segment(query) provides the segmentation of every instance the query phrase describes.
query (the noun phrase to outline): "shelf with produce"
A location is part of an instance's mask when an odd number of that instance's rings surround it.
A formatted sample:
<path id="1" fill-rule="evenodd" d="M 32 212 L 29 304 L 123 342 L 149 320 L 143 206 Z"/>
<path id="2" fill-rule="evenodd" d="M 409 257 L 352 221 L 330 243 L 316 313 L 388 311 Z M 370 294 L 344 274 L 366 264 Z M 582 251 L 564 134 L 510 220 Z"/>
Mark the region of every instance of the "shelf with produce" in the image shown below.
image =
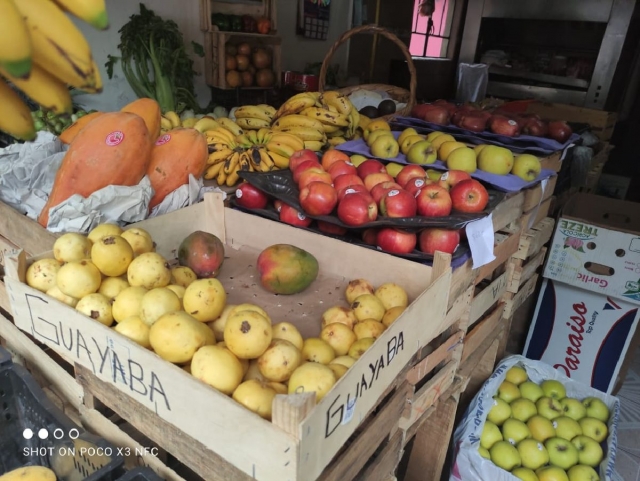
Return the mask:
<path id="1" fill-rule="evenodd" d="M 212 0 L 201 0 L 200 5 L 200 10 L 201 30 L 205 32 L 212 32 L 226 29 L 220 29 L 215 25 L 215 21 L 220 19 L 216 19 L 215 15 L 230 17 L 226 19 L 222 18 L 222 22 L 239 22 L 242 24 L 242 17 L 252 17 L 257 22 L 263 19 L 268 19 L 270 23 L 269 28 L 271 32 L 275 31 L 277 28 L 276 4 L 275 0 L 268 0 L 252 1 L 251 3 L 227 2 L 223 2 Z M 238 31 L 230 33 L 241 33 L 243 25 L 238 25 Z M 259 25 L 256 25 L 255 29 L 259 29 Z"/>

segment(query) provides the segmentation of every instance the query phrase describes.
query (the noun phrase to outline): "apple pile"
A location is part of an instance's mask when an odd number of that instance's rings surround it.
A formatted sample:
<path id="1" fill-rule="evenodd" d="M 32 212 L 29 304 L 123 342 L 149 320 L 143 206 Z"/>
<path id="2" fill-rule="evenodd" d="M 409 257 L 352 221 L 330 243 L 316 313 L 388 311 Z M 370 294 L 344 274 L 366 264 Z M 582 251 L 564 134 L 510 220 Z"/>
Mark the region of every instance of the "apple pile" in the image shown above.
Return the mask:
<path id="1" fill-rule="evenodd" d="M 564 385 L 557 380 L 547 380 L 537 384 L 528 379 L 525 369 L 515 365 L 506 374 L 506 378 L 499 388 L 481 435 L 479 451 L 480 455 L 524 481 L 596 481 L 600 479 L 597 469 L 604 456 L 608 431 L 609 410 L 606 404 L 595 396 L 582 399 L 567 397 Z"/>
<path id="2" fill-rule="evenodd" d="M 557 120 L 547 122 L 543 120 L 536 114 L 525 113 L 517 114 L 497 109 L 492 112 L 480 109 L 470 103 L 459 106 L 443 100 L 438 100 L 431 104 L 421 104 L 414 107 L 411 113 L 412 117 L 440 125 L 453 125 L 466 130 L 479 133 L 487 130 L 496 134 L 509 137 L 515 137 L 521 134 L 538 137 L 548 137 L 560 143 L 565 143 L 573 133 L 572 129 L 565 121 Z"/>

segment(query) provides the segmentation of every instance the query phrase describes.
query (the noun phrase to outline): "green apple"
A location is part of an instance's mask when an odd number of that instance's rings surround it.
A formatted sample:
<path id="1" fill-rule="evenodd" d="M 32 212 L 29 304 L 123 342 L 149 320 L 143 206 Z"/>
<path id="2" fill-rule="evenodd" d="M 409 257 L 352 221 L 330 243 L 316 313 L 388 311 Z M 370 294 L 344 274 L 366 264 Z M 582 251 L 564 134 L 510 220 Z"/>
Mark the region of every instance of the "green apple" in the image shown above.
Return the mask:
<path id="1" fill-rule="evenodd" d="M 524 439 L 516 446 L 520 455 L 523 467 L 534 470 L 546 465 L 549 461 L 549 455 L 543 444 L 533 439 Z"/>
<path id="2" fill-rule="evenodd" d="M 541 165 L 540 161 L 536 156 L 529 154 L 523 154 L 515 157 L 511 173 L 521 178 L 527 182 L 532 182 L 537 178 L 541 171 Z"/>
<path id="3" fill-rule="evenodd" d="M 583 398 L 582 403 L 586 409 L 586 416 L 597 419 L 601 421 L 606 423 L 609 418 L 609 410 L 607 406 L 603 401 L 596 397 L 588 397 L 584 399 Z"/>
<path id="4" fill-rule="evenodd" d="M 509 404 L 503 400 L 499 398 L 493 397 L 493 406 L 487 415 L 487 419 L 492 422 L 498 426 L 501 426 L 506 419 L 510 418 L 512 414 L 512 410 Z"/>
<path id="5" fill-rule="evenodd" d="M 549 463 L 566 470 L 578 463 L 578 451 L 572 443 L 562 438 L 556 437 L 548 439 L 545 443 L 545 446 L 549 454 Z"/>
<path id="6" fill-rule="evenodd" d="M 498 391 L 498 397 L 504 400 L 505 402 L 510 403 L 516 399 L 521 397 L 520 391 L 516 385 L 508 381 L 503 381 L 501 385 L 499 386 Z"/>
<path id="7" fill-rule="evenodd" d="M 511 444 L 507 441 L 499 441 L 493 445 L 490 450 L 491 461 L 500 468 L 510 471 L 521 465 L 520 455 L 516 447 Z"/>
<path id="8" fill-rule="evenodd" d="M 594 418 L 587 417 L 581 419 L 579 423 L 582 429 L 582 433 L 598 442 L 601 442 L 605 440 L 608 434 L 608 430 L 607 425 L 603 422 L 599 420 Z"/>
<path id="9" fill-rule="evenodd" d="M 531 381 L 525 381 L 518 386 L 522 397 L 530 400 L 535 403 L 539 399 L 544 396 L 544 393 L 539 385 Z"/>
<path id="10" fill-rule="evenodd" d="M 519 366 L 514 366 L 508 370 L 505 376 L 505 380 L 510 382 L 518 386 L 527 381 L 528 381 L 528 376 L 525 369 Z"/>
<path id="11" fill-rule="evenodd" d="M 501 432 L 497 425 L 489 421 L 486 421 L 480 438 L 480 446 L 486 449 L 490 449 L 496 442 L 504 440 Z"/>
<path id="12" fill-rule="evenodd" d="M 433 169 L 427 169 L 426 172 L 427 176 L 427 180 L 428 179 L 432 181 L 439 181 L 443 173 L 444 172 Z"/>
<path id="13" fill-rule="evenodd" d="M 541 383 L 541 387 L 543 391 L 545 396 L 555 399 L 560 400 L 566 397 L 566 391 L 564 385 L 558 381 L 554 380 L 546 380 Z"/>
<path id="14" fill-rule="evenodd" d="M 398 138 L 398 143 L 402 145 L 403 140 L 408 137 L 410 136 L 419 135 L 417 131 L 413 128 L 407 128 L 402 131 L 402 132 Z"/>
<path id="15" fill-rule="evenodd" d="M 403 169 L 404 165 L 399 164 L 391 162 L 386 165 L 385 168 L 386 169 L 388 174 L 395 178 L 402 169 Z"/>
<path id="16" fill-rule="evenodd" d="M 579 423 L 575 420 L 567 416 L 561 416 L 554 419 L 552 423 L 554 427 L 556 432 L 556 436 L 570 441 L 577 436 L 582 435 L 582 429 Z"/>
<path id="17" fill-rule="evenodd" d="M 520 467 L 514 469 L 511 474 L 522 481 L 539 481 L 537 476 L 533 470 L 524 467 Z"/>
<path id="18" fill-rule="evenodd" d="M 432 164 L 436 161 L 437 156 L 435 147 L 432 146 L 431 141 L 423 140 L 413 144 L 406 155 L 409 162 L 411 163 L 423 165 Z"/>
<path id="19" fill-rule="evenodd" d="M 479 156 L 480 152 L 488 145 L 486 144 L 479 144 L 474 147 L 474 151 L 475 151 L 477 156 Z"/>
<path id="20" fill-rule="evenodd" d="M 516 445 L 524 439 L 532 437 L 527 425 L 523 422 L 513 418 L 510 418 L 505 421 L 502 426 L 503 439 L 510 442 L 511 444 Z"/>
<path id="21" fill-rule="evenodd" d="M 560 417 L 563 413 L 562 407 L 559 401 L 555 399 L 548 397 L 541 397 L 536 403 L 537 410 L 540 415 L 550 420 Z"/>
<path id="22" fill-rule="evenodd" d="M 473 174 L 477 169 L 476 153 L 470 148 L 464 147 L 455 150 L 448 155 L 446 163 L 449 170 L 458 170 Z"/>
<path id="23" fill-rule="evenodd" d="M 565 415 L 577 421 L 581 419 L 587 415 L 587 411 L 585 406 L 578 399 L 566 397 L 560 401 Z"/>
<path id="24" fill-rule="evenodd" d="M 412 135 L 405 137 L 402 141 L 398 140 L 400 146 L 400 150 L 403 154 L 407 155 L 411 147 L 418 142 L 425 140 L 424 136 L 418 135 Z"/>
<path id="25" fill-rule="evenodd" d="M 578 452 L 579 463 L 588 466 L 595 467 L 599 465 L 604 456 L 603 450 L 599 443 L 587 436 L 582 435 L 576 437 L 571 441 Z"/>
<path id="26" fill-rule="evenodd" d="M 566 471 L 556 466 L 545 466 L 535 471 L 539 481 L 569 481 L 568 474 L 567 476 Z"/>
<path id="27" fill-rule="evenodd" d="M 570 481 L 600 481 L 600 478 L 598 474 L 592 467 L 583 465 L 577 465 L 570 468 L 567 473 L 568 479 Z"/>
<path id="28" fill-rule="evenodd" d="M 393 136 L 386 135 L 388 136 L 382 136 L 380 137 L 372 143 L 370 148 L 372 155 L 379 158 L 390 159 L 397 157 L 399 152 L 399 145 Z"/>
<path id="29" fill-rule="evenodd" d="M 506 175 L 510 173 L 514 163 L 513 153 L 508 149 L 503 147 L 491 145 L 488 145 L 481 150 L 478 156 L 477 163 L 479 169 L 489 173 L 500 175 Z"/>
<path id="30" fill-rule="evenodd" d="M 364 156 L 359 154 L 355 154 L 351 156 L 350 157 L 351 163 L 356 167 L 357 167 L 362 163 L 368 159 Z"/>
<path id="31" fill-rule="evenodd" d="M 552 421 L 540 415 L 536 415 L 527 420 L 527 426 L 532 434 L 532 438 L 538 441 L 543 442 L 552 437 L 556 437 L 556 433 Z"/>
<path id="32" fill-rule="evenodd" d="M 524 398 L 520 398 L 513 401 L 510 405 L 513 418 L 517 419 L 521 421 L 526 422 L 533 416 L 537 414 L 537 409 L 535 403 L 528 399 Z"/>
<path id="33" fill-rule="evenodd" d="M 479 454 L 480 454 L 483 458 L 491 460 L 489 451 L 481 446 L 478 449 Z"/>

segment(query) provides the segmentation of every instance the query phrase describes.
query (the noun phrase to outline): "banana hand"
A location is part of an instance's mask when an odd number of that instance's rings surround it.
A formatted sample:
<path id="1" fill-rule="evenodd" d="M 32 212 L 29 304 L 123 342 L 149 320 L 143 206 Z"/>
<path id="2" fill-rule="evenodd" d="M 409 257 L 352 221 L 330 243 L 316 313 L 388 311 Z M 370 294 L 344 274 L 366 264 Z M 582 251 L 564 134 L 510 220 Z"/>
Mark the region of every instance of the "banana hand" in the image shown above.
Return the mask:
<path id="1" fill-rule="evenodd" d="M 7 71 L 0 66 L 0 74 L 10 81 L 25 94 L 43 107 L 56 113 L 71 113 L 73 109 L 71 96 L 66 85 L 37 65 L 32 65 L 30 76 L 26 79 L 13 76 Z"/>
<path id="2" fill-rule="evenodd" d="M 265 108 L 266 106 L 259 106 L 249 105 L 247 106 L 243 106 L 236 109 L 235 114 L 236 119 L 246 118 L 250 118 L 263 120 L 270 123 L 272 119 L 275 112 L 272 108 Z"/>
<path id="3" fill-rule="evenodd" d="M 222 126 L 214 119 L 210 117 L 206 116 L 198 120 L 193 127 L 200 132 L 203 133 L 209 130 L 213 130 Z"/>
<path id="4" fill-rule="evenodd" d="M 354 111 L 353 105 L 347 97 L 340 94 L 334 91 L 329 91 L 331 92 L 326 92 L 322 95 L 321 100 L 323 104 L 335 108 L 336 111 L 344 115 L 349 115 L 353 109 Z"/>
<path id="5" fill-rule="evenodd" d="M 21 99 L 4 81 L 0 80 L 0 131 L 3 131 L 16 138 L 23 140 L 32 140 L 36 138 L 36 133 L 30 111 L 28 107 Z"/>
<path id="6" fill-rule="evenodd" d="M 289 157 L 287 156 L 282 155 L 276 152 L 270 151 L 269 150 L 268 154 L 272 160 L 275 166 L 279 169 L 285 169 L 289 167 Z"/>
<path id="7" fill-rule="evenodd" d="M 313 140 L 318 141 L 327 139 L 325 134 L 321 129 L 320 131 L 310 128 L 289 128 L 281 130 L 281 132 L 290 134 L 295 136 L 299 138 L 304 141 L 309 141 Z"/>
<path id="8" fill-rule="evenodd" d="M 319 93 L 304 92 L 293 96 L 289 99 L 279 108 L 274 117 L 275 120 L 287 115 L 297 114 L 306 108 L 314 106 L 319 97 Z"/>
<path id="9" fill-rule="evenodd" d="M 325 124 L 340 127 L 347 127 L 349 123 L 346 115 L 320 108 L 316 107 L 309 107 L 302 111 L 301 114 L 315 119 Z"/>
<path id="10" fill-rule="evenodd" d="M 86 22 L 99 30 L 104 30 L 108 28 L 109 24 L 105 3 L 105 0 L 54 0 L 58 5 L 78 18 Z"/>
<path id="11" fill-rule="evenodd" d="M 324 148 L 325 144 L 325 142 L 321 141 L 304 141 L 305 149 L 311 150 L 315 152 L 319 152 L 320 151 Z"/>
<path id="12" fill-rule="evenodd" d="M 270 122 L 265 120 L 254 118 L 237 118 L 236 122 L 239 127 L 246 130 L 258 130 L 261 128 L 267 128 L 270 126 Z"/>
<path id="13" fill-rule="evenodd" d="M 283 143 L 288 145 L 296 151 L 303 150 L 304 148 L 304 141 L 298 137 L 284 132 L 275 132 L 270 136 L 269 141 L 275 141 Z M 267 141 L 263 143 L 268 143 Z"/>
<path id="14" fill-rule="evenodd" d="M 32 68 L 32 45 L 29 31 L 20 13 L 13 0 L 0 0 L 0 38 L 0 67 L 3 67 L 11 75 L 17 77 L 27 77 Z"/>
<path id="15" fill-rule="evenodd" d="M 182 124 L 180 118 L 176 112 L 172 111 L 169 111 L 164 114 L 164 117 L 168 119 L 171 123 L 172 124 L 172 128 L 177 128 L 182 126 Z"/>
<path id="16" fill-rule="evenodd" d="M 244 133 L 240 126 L 232 120 L 228 118 L 224 117 L 219 117 L 216 121 L 223 127 L 229 131 L 235 136 L 240 135 Z"/>
<path id="17" fill-rule="evenodd" d="M 224 166 L 224 162 L 220 162 L 209 166 L 206 170 L 204 176 L 205 179 L 212 179 L 216 177 L 223 168 Z"/>
<path id="18" fill-rule="evenodd" d="M 324 125 L 319 121 L 315 119 L 302 115 L 292 114 L 294 115 L 288 115 L 280 118 L 273 123 L 273 128 L 276 130 L 281 130 L 287 128 L 296 128 L 300 127 L 305 128 L 311 128 L 322 131 Z"/>
<path id="19" fill-rule="evenodd" d="M 266 145 L 267 151 L 276 153 L 283 156 L 289 158 L 295 151 L 293 148 L 286 144 L 272 140 L 271 142 Z"/>
<path id="20" fill-rule="evenodd" d="M 160 120 L 161 124 L 161 129 L 167 131 L 171 130 L 173 129 L 173 125 L 171 121 L 165 117 L 163 116 L 162 115 Z"/>

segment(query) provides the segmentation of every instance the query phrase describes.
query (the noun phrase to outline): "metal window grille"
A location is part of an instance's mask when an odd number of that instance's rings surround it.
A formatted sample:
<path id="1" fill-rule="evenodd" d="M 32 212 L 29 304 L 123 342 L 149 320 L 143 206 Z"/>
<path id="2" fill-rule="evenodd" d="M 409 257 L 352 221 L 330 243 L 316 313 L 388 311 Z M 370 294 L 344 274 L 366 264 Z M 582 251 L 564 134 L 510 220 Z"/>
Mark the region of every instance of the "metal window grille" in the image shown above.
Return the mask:
<path id="1" fill-rule="evenodd" d="M 414 7 L 410 46 L 409 50 L 413 57 L 446 58 L 450 37 L 452 20 L 455 0 L 436 0 L 435 5 L 435 11 L 431 17 L 424 17 L 419 15 L 419 7 L 423 0 L 414 0 L 415 4 Z"/>

